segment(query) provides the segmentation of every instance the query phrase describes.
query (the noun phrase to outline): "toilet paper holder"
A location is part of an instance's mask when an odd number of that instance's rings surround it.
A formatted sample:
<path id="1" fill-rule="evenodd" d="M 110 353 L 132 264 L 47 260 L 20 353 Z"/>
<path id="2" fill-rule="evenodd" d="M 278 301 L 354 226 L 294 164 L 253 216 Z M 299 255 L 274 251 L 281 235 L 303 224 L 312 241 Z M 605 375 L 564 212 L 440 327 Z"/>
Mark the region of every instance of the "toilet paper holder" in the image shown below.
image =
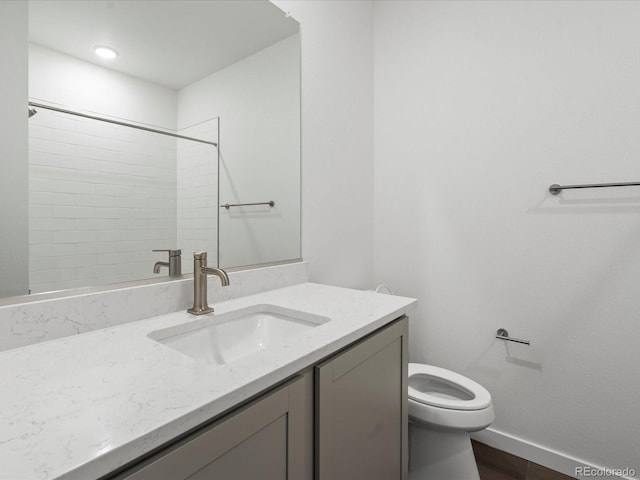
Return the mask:
<path id="1" fill-rule="evenodd" d="M 510 341 L 527 345 L 530 345 L 531 342 L 529 340 L 525 340 L 513 337 L 510 337 L 508 332 L 505 328 L 501 328 L 497 330 L 496 334 L 496 338 L 502 340 Z"/>

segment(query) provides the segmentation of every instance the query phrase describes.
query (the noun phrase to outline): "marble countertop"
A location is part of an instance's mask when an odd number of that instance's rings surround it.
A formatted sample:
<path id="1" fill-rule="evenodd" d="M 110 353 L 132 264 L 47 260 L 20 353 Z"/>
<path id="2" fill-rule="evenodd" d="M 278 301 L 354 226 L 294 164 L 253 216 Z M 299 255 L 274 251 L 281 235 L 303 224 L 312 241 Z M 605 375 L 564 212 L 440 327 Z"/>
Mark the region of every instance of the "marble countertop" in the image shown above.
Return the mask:
<path id="1" fill-rule="evenodd" d="M 106 474 L 216 416 L 382 326 L 415 307 L 415 299 L 308 283 L 297 285 L 214 304 L 217 314 L 257 304 L 270 304 L 328 317 L 332 320 L 275 346 L 225 365 L 214 365 L 198 362 L 147 337 L 150 332 L 202 318 L 179 312 L 16 349 L 0 353 L 0 480 L 95 479 Z"/>

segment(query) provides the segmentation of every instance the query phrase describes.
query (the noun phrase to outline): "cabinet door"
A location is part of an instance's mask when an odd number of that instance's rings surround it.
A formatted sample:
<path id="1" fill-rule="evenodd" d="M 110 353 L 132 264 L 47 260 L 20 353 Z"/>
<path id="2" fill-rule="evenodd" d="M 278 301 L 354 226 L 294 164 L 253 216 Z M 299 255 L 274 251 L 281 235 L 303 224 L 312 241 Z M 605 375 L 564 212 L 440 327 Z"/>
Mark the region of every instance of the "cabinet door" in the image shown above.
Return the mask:
<path id="1" fill-rule="evenodd" d="M 408 413 L 407 370 L 408 366 L 407 343 L 407 317 L 402 317 L 391 325 L 373 334 L 354 346 L 316 367 L 316 474 L 318 480 L 352 480 L 356 479 L 379 480 L 408 479 Z"/>
<path id="2" fill-rule="evenodd" d="M 169 448 L 148 461 L 117 478 L 125 480 L 249 480 L 253 479 L 294 480 L 306 478 L 310 470 L 305 446 L 310 445 L 307 437 L 310 433 L 305 417 L 310 416 L 305 385 L 311 381 L 308 376 L 298 378 L 273 392 L 269 393 L 235 413 L 230 414 L 214 424 L 180 442 L 177 446 Z"/>

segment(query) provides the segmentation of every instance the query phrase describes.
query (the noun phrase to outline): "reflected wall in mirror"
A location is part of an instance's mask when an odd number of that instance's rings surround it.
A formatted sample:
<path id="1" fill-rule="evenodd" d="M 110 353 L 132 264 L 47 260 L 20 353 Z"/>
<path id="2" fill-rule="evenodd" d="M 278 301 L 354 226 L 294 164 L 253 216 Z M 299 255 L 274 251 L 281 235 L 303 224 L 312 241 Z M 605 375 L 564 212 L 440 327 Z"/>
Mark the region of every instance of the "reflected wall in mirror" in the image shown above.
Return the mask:
<path id="1" fill-rule="evenodd" d="M 29 260 L 15 276 L 27 276 L 31 293 L 151 278 L 154 262 L 166 260 L 166 254 L 150 252 L 154 249 L 183 249 L 183 274 L 191 271 L 193 250 L 205 250 L 225 268 L 300 258 L 300 60 L 298 23 L 266 0 L 246 1 L 29 1 L 29 101 L 215 142 L 218 147 L 38 108 L 29 121 Z M 111 61 L 96 59 L 92 48 L 97 45 L 111 45 L 120 55 Z M 273 199 L 274 206 L 220 208 L 219 203 L 237 204 L 259 202 Z M 0 292 L 1 297 L 16 294 Z"/>

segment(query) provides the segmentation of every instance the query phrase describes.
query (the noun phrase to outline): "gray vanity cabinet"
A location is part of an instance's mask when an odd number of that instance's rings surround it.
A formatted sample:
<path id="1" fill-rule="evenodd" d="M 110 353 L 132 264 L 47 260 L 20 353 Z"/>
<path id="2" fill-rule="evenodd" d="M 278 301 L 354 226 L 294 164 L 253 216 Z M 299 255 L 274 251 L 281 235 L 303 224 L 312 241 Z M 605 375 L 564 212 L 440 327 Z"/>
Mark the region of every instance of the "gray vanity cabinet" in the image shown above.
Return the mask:
<path id="1" fill-rule="evenodd" d="M 408 479 L 407 390 L 407 318 L 404 316 L 316 365 L 311 366 L 283 385 L 265 393 L 250 403 L 228 414 L 118 475 L 107 477 L 111 480 L 255 480 L 404 480 Z"/>
<path id="2" fill-rule="evenodd" d="M 308 451 L 312 435 L 307 418 L 311 415 L 310 390 L 306 385 L 312 385 L 309 374 L 305 377 L 297 377 L 290 382 L 272 392 L 266 394 L 240 410 L 224 417 L 219 421 L 189 437 L 116 478 L 120 480 L 248 480 L 252 479 L 289 480 L 307 479 L 311 468 L 311 455 Z"/>
<path id="3" fill-rule="evenodd" d="M 316 367 L 315 377 L 316 455 L 316 480 L 352 480 L 356 479 L 383 480 L 408 479 L 408 430 L 407 373 L 408 363 L 407 333 L 408 325 L 407 318 L 403 317 L 394 323 Z"/>

